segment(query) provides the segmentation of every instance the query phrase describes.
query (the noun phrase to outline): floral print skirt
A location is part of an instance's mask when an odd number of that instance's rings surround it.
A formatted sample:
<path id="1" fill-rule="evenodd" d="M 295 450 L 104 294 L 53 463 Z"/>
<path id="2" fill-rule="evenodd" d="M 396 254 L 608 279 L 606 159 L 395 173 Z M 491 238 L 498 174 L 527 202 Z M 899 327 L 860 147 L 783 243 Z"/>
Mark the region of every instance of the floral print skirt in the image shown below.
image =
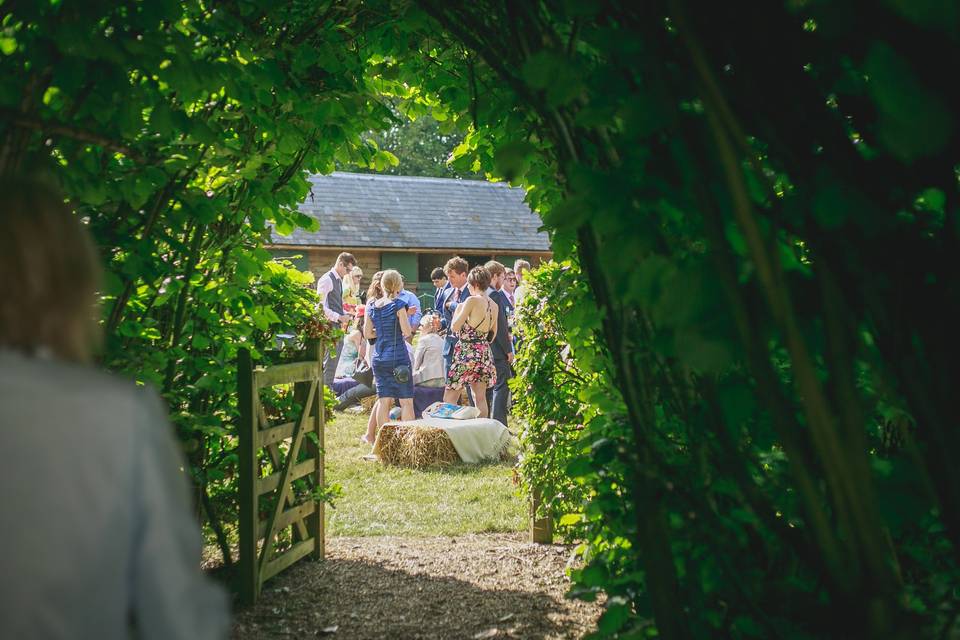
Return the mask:
<path id="1" fill-rule="evenodd" d="M 471 383 L 483 382 L 490 386 L 495 385 L 497 379 L 490 344 L 484 340 L 480 341 L 471 341 L 459 340 L 455 345 L 451 364 L 447 380 L 446 387 L 458 390 Z"/>

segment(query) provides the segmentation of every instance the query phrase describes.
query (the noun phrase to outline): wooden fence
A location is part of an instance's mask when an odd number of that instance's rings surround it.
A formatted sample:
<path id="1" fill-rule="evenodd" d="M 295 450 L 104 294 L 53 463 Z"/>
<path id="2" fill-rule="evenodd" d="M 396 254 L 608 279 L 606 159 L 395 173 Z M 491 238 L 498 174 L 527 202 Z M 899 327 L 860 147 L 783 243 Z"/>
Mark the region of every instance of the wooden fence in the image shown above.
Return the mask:
<path id="1" fill-rule="evenodd" d="M 253 367 L 249 350 L 240 350 L 238 361 L 238 397 L 240 412 L 239 447 L 239 558 L 238 591 L 242 604 L 254 604 L 265 581 L 307 556 L 322 559 L 325 551 L 324 503 L 311 494 L 324 486 L 324 412 L 322 370 L 324 354 L 318 342 L 310 345 L 298 361 Z M 271 426 L 260 397 L 260 389 L 294 383 L 294 398 L 303 408 L 302 414 L 290 422 Z M 310 490 L 297 497 L 294 491 L 294 482 L 301 479 Z M 264 476 L 262 471 L 268 460 L 271 472 Z M 289 529 L 289 539 L 283 539 L 285 529 Z M 307 434 L 316 434 L 314 441 Z"/>

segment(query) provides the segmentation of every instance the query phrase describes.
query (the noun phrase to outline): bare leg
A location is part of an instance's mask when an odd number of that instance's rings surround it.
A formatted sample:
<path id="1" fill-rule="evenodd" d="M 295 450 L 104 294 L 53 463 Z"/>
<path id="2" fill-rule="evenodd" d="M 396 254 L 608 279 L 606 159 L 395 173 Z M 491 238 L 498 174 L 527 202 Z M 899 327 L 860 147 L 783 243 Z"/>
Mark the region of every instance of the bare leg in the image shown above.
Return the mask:
<path id="1" fill-rule="evenodd" d="M 394 405 L 394 398 L 390 397 L 381 397 L 378 402 L 379 406 L 377 422 L 377 431 L 389 420 L 389 415 L 390 411 Z"/>
<path id="2" fill-rule="evenodd" d="M 372 407 L 368 421 L 367 430 L 365 437 L 366 442 L 371 445 L 374 443 L 378 427 L 378 417 L 380 404 L 378 399 Z"/>
<path id="3" fill-rule="evenodd" d="M 410 421 L 416 419 L 414 408 L 414 403 L 412 398 L 404 398 L 399 400 L 401 408 L 401 421 Z"/>
<path id="4" fill-rule="evenodd" d="M 452 389 L 448 387 L 444 389 L 443 402 L 446 403 L 455 404 L 459 404 L 461 390 L 457 389 Z"/>
<path id="5" fill-rule="evenodd" d="M 486 390 L 487 384 L 482 382 L 477 382 L 470 385 L 475 405 L 479 412 L 479 417 L 484 418 L 489 417 L 489 410 L 486 397 Z"/>

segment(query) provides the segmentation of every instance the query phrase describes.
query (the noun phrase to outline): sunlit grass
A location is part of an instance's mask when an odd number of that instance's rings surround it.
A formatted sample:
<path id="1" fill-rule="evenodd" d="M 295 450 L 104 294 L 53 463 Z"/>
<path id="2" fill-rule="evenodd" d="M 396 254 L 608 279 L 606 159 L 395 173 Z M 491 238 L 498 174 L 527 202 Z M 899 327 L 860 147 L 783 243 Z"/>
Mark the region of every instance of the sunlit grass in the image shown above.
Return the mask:
<path id="1" fill-rule="evenodd" d="M 366 428 L 366 415 L 339 414 L 326 430 L 327 482 L 341 484 L 343 493 L 332 510 L 328 508 L 328 535 L 359 536 L 390 535 L 416 536 L 455 535 L 480 532 L 511 532 L 525 529 L 526 506 L 512 482 L 512 465 L 508 463 L 477 465 L 459 464 L 445 469 L 415 470 L 392 467 L 361 459 L 371 449 L 358 440 Z"/>

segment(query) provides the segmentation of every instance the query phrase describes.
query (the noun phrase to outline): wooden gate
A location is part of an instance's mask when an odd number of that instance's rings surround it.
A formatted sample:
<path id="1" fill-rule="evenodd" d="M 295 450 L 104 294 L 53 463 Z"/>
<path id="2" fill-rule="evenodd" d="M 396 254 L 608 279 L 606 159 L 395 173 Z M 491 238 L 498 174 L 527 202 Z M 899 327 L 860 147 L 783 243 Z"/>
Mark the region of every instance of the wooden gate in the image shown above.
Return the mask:
<path id="1" fill-rule="evenodd" d="M 294 492 L 293 482 L 303 479 L 313 493 L 324 486 L 324 413 L 322 370 L 324 354 L 318 343 L 312 343 L 298 361 L 253 368 L 249 350 L 241 349 L 238 359 L 238 397 L 240 413 L 239 438 L 239 597 L 244 604 L 254 604 L 264 582 L 307 555 L 320 560 L 325 553 L 324 503 L 309 494 L 297 497 Z M 291 422 L 271 426 L 260 398 L 260 389 L 294 383 L 294 398 L 303 408 L 302 414 Z M 281 550 L 279 538 L 286 528 L 290 530 L 289 544 Z M 268 462 L 272 472 L 263 476 L 263 469 Z M 288 442 L 285 454 L 280 446 Z M 316 440 L 309 438 L 308 434 L 316 434 Z"/>

